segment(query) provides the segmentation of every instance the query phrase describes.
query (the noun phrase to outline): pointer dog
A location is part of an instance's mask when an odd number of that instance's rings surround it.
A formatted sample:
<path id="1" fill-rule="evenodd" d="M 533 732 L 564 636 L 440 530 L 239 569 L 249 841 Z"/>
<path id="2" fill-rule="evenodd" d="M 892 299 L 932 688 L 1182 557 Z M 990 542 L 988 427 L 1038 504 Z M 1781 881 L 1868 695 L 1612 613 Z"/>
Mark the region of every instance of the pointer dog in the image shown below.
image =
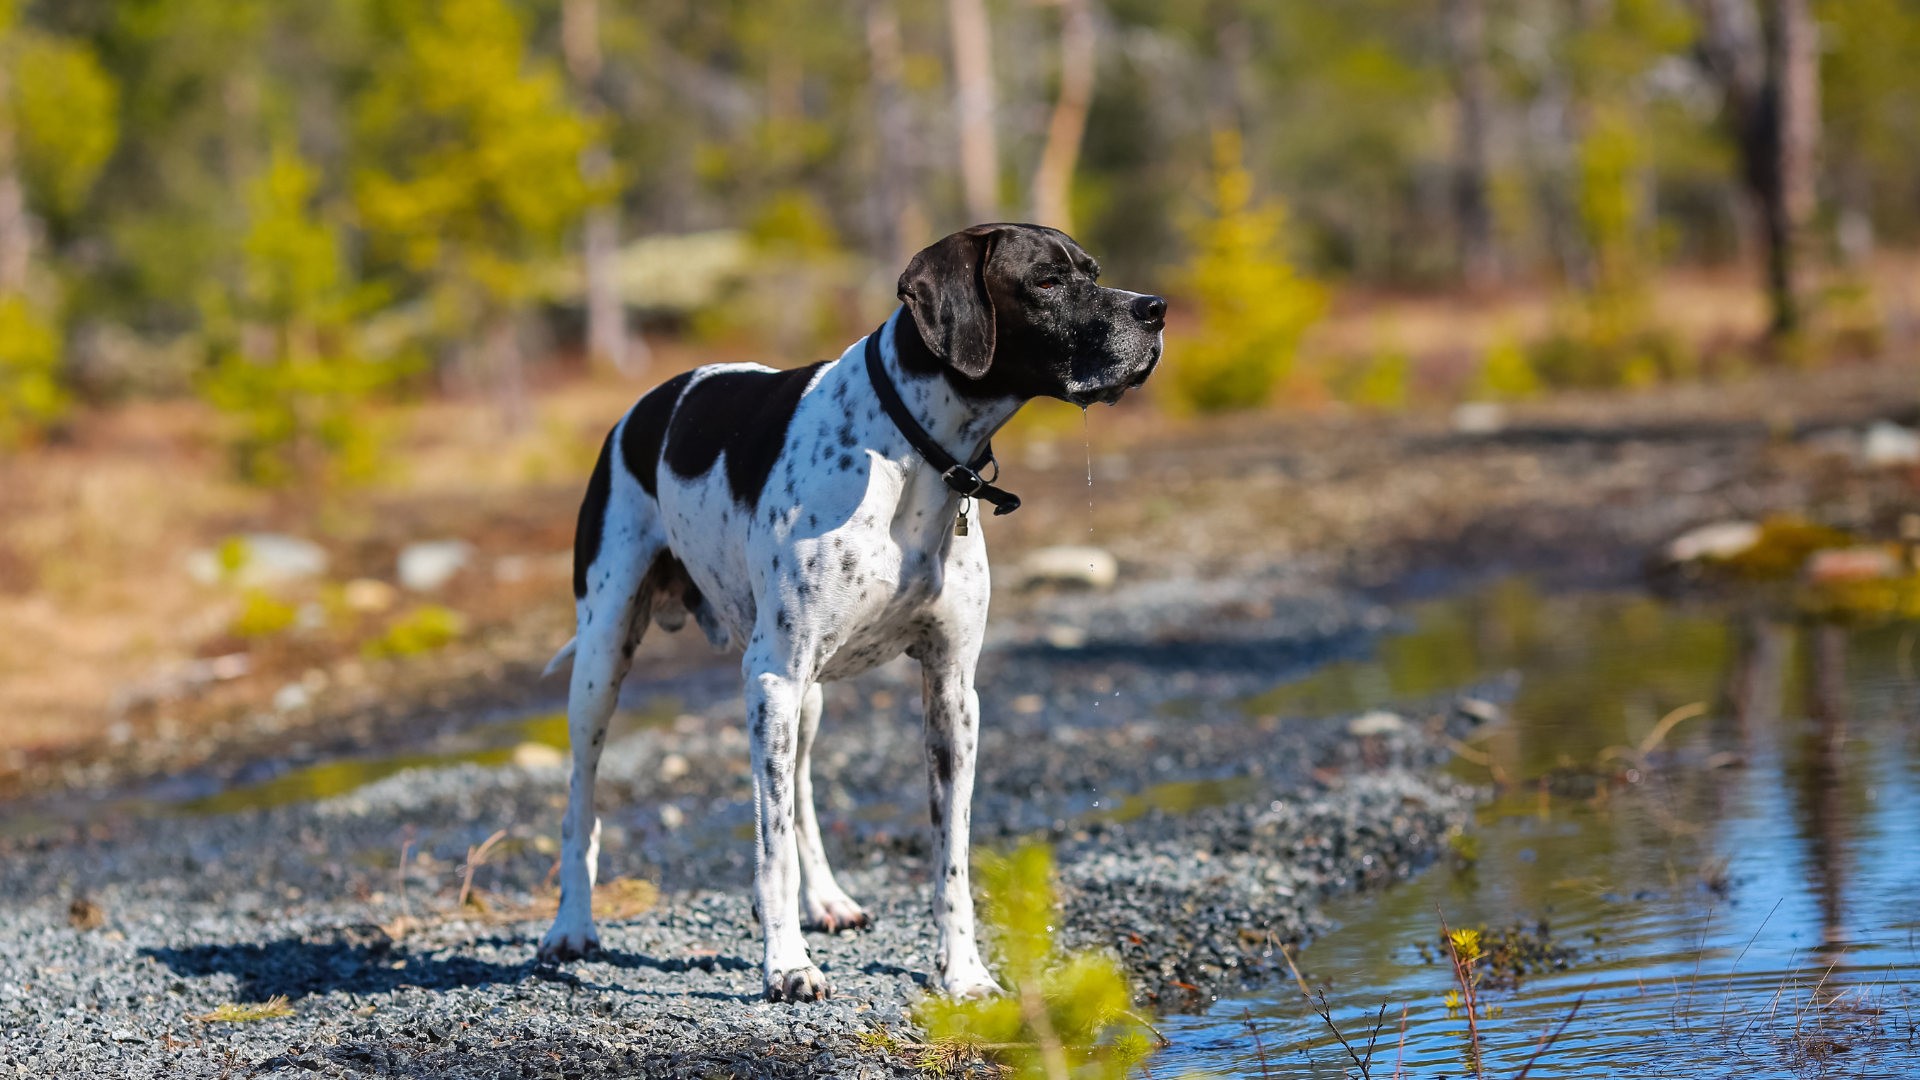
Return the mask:
<path id="1" fill-rule="evenodd" d="M 611 431 L 589 481 L 575 540 L 576 635 L 548 670 L 573 657 L 568 709 L 573 766 L 563 837 L 559 915 L 538 949 L 543 961 L 574 959 L 599 947 L 590 908 L 600 832 L 593 801 L 597 765 L 620 683 L 649 622 L 677 631 L 690 614 L 716 646 L 741 645 L 756 821 L 756 905 L 764 932 L 764 986 L 769 1000 L 813 1000 L 830 992 L 827 980 L 810 958 L 802 929 L 865 926 L 869 915 L 837 885 L 824 855 L 813 806 L 809 756 L 822 711 L 821 682 L 856 676 L 905 652 L 922 664 L 939 968 L 944 991 L 960 997 L 999 991 L 977 950 L 967 850 L 979 707 L 973 683 L 989 603 L 989 576 L 983 538 L 964 524 L 961 487 L 1010 510 L 1018 502 L 969 472 L 929 464 L 945 454 L 983 468 L 990 437 L 1031 397 L 1110 403 L 1145 380 L 1160 358 L 1164 299 L 1096 285 L 1099 265 L 1063 232 L 1032 225 L 994 223 L 954 233 L 917 254 L 898 281 L 901 306 L 877 331 L 877 356 L 863 339 L 837 359 L 783 372 L 752 364 L 713 364 L 676 376 L 647 393 Z"/>

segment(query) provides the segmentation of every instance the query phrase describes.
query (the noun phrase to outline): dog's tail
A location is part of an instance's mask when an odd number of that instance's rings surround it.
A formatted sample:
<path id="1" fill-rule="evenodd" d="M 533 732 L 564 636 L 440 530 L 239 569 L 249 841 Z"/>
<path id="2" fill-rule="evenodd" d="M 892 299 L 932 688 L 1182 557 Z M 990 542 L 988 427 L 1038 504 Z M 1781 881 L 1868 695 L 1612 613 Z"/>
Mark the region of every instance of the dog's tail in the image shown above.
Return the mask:
<path id="1" fill-rule="evenodd" d="M 555 674 L 564 663 L 572 659 L 576 652 L 578 638 L 574 637 L 569 639 L 549 662 L 542 673 L 542 678 L 549 677 Z"/>

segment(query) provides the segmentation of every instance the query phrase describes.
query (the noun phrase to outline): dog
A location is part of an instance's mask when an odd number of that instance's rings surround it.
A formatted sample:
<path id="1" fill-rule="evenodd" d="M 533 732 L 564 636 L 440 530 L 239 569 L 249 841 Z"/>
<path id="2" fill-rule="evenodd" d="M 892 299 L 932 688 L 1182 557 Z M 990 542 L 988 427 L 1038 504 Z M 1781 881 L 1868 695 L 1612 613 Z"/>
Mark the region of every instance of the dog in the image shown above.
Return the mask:
<path id="1" fill-rule="evenodd" d="M 573 659 L 567 709 L 573 766 L 562 842 L 559 913 L 537 950 L 543 963 L 579 958 L 600 947 L 590 909 L 600 833 L 593 802 L 596 770 L 617 693 L 649 621 L 674 632 L 691 616 L 717 647 L 741 647 L 755 814 L 755 906 L 764 930 L 763 984 L 769 1001 L 810 1001 L 830 993 L 828 981 L 811 959 L 802 930 L 864 927 L 870 916 L 838 885 L 826 860 L 813 805 L 809 756 L 822 713 L 822 683 L 856 676 L 905 653 L 921 662 L 935 871 L 933 898 L 940 986 L 956 998 L 1000 992 L 978 952 L 969 879 L 969 823 L 979 716 L 974 680 L 990 598 L 984 538 L 967 521 L 972 496 L 1009 511 L 1019 500 L 977 475 L 991 457 L 990 439 L 1028 399 L 1048 396 L 1086 407 L 1141 385 L 1159 362 L 1167 304 L 1161 297 L 1099 286 L 1099 264 L 1065 233 L 1032 224 L 990 224 L 955 232 L 915 255 L 897 283 L 901 305 L 879 329 L 835 359 L 788 371 L 741 363 L 708 365 L 672 378 L 645 394 L 605 439 L 580 511 L 573 557 L 577 631 L 547 670 Z"/>

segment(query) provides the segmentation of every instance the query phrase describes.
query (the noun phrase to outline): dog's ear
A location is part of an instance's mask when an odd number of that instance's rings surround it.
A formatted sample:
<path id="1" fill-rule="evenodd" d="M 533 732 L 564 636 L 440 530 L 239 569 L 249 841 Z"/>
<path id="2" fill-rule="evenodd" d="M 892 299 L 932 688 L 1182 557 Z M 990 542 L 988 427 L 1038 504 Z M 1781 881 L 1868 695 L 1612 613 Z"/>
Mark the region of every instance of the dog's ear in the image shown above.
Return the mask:
<path id="1" fill-rule="evenodd" d="M 935 355 L 971 379 L 984 377 L 993 359 L 996 341 L 995 314 L 985 275 L 1000 229 L 989 227 L 974 227 L 951 235 L 918 252 L 898 280 L 898 296 L 913 317 L 924 342 Z"/>

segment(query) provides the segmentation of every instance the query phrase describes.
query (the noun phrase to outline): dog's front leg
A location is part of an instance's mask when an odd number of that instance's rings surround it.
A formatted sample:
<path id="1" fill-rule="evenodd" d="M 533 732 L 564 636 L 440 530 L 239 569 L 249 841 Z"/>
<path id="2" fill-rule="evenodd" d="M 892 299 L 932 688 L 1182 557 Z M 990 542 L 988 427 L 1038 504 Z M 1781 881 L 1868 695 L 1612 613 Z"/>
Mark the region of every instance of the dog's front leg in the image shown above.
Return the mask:
<path id="1" fill-rule="evenodd" d="M 971 664 L 930 657 L 923 661 L 926 748 L 934 849 L 932 867 L 939 876 L 934 885 L 933 910 L 938 935 L 937 958 L 943 988 L 953 997 L 977 997 L 1001 992 L 1001 988 L 981 960 L 978 950 L 969 872 L 970 812 L 977 748 L 979 701 L 972 685 Z"/>
<path id="2" fill-rule="evenodd" d="M 813 1001 L 830 993 L 826 977 L 811 960 L 802 932 L 800 905 L 800 868 L 795 829 L 795 759 L 806 680 L 784 673 L 769 672 L 765 660 L 756 664 L 756 648 L 747 650 L 746 689 L 756 821 L 756 901 L 764 936 L 763 974 L 766 997 L 773 1001 Z"/>

